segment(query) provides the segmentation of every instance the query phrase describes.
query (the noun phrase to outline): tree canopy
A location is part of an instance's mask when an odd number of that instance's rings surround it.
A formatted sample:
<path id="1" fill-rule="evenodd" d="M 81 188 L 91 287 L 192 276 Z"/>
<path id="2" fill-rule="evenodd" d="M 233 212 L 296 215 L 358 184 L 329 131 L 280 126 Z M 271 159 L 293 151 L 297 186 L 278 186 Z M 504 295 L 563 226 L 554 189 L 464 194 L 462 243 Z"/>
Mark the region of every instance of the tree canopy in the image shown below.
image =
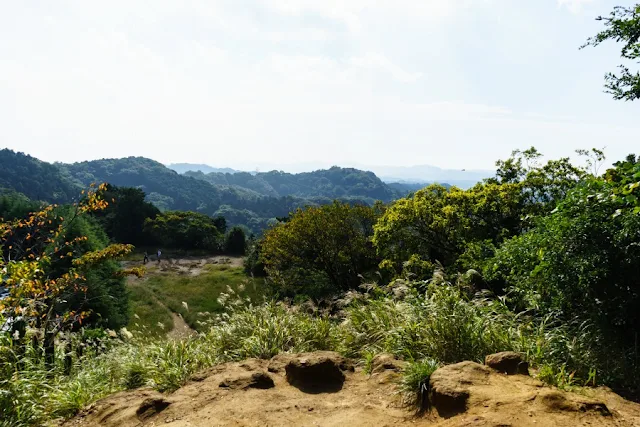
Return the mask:
<path id="1" fill-rule="evenodd" d="M 630 7 L 616 6 L 608 17 L 599 16 L 597 20 L 604 22 L 605 29 L 593 37 L 589 38 L 584 46 L 597 46 L 606 41 L 611 40 L 622 44 L 621 57 L 625 60 L 637 63 L 640 61 L 640 3 Z M 605 75 L 605 84 L 606 92 L 612 94 L 614 99 L 632 101 L 640 98 L 640 71 L 632 71 L 624 64 L 619 66 L 618 74 L 610 72 Z"/>

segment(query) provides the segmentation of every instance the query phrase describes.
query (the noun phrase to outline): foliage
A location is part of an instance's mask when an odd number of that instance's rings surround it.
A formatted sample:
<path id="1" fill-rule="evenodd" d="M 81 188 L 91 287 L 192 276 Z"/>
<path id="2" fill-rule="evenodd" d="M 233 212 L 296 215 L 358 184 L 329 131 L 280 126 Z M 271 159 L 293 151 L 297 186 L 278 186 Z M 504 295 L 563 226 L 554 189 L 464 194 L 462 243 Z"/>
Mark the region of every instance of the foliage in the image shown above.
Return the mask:
<path id="1" fill-rule="evenodd" d="M 88 316 L 82 321 L 86 324 L 117 329 L 125 326 L 128 322 L 128 295 L 126 290 L 124 277 L 119 273 L 121 269 L 117 262 L 111 259 L 101 260 L 93 256 L 90 265 L 84 267 L 85 286 L 86 292 L 81 293 L 75 292 L 68 296 L 65 302 L 58 307 L 57 311 L 73 311 L 81 307 L 88 312 Z M 72 220 L 64 233 L 65 242 L 80 239 L 75 246 L 73 251 L 76 256 L 99 254 L 109 245 L 109 239 L 100 225 L 91 215 L 81 215 Z M 73 267 L 79 265 L 77 261 L 67 257 L 60 259 L 53 259 L 47 272 L 51 278 L 59 277 Z M 74 212 L 69 206 L 56 209 L 56 215 L 72 218 Z"/>
<path id="2" fill-rule="evenodd" d="M 505 237 L 515 234 L 519 229 L 522 202 L 523 198 L 521 185 L 514 183 L 499 184 L 489 183 L 477 185 L 469 190 L 461 190 L 454 187 L 449 190 L 439 185 L 432 185 L 415 193 L 413 197 L 397 200 L 382 216 L 375 226 L 373 241 L 380 255 L 389 260 L 400 270 L 403 262 L 415 255 L 421 259 L 432 263 L 439 262 L 446 266 L 453 265 L 469 243 L 489 239 L 497 244 Z M 432 271 L 425 271 L 428 277 Z"/>
<path id="3" fill-rule="evenodd" d="M 261 257 L 262 245 L 261 241 L 250 237 L 248 244 L 248 250 L 247 255 L 244 260 L 244 267 L 245 273 L 254 277 L 263 277 L 267 275 L 264 264 Z"/>
<path id="4" fill-rule="evenodd" d="M 31 212 L 38 210 L 41 206 L 39 204 L 30 200 L 25 196 L 19 193 L 12 191 L 4 191 L 0 190 L 0 218 L 7 220 L 13 220 L 19 218 L 26 217 Z"/>
<path id="5" fill-rule="evenodd" d="M 220 221 L 200 213 L 194 212 L 168 211 L 160 214 L 153 218 L 149 218 L 145 220 L 144 231 L 155 241 L 159 242 L 162 246 L 170 248 L 187 249 L 197 249 L 213 251 L 221 251 L 223 242 L 223 235 L 219 227 L 223 225 Z"/>
<path id="6" fill-rule="evenodd" d="M 595 36 L 588 39 L 583 48 L 587 46 L 597 46 L 608 40 L 614 40 L 619 43 L 624 43 L 621 52 L 621 57 L 626 60 L 638 62 L 640 58 L 640 4 L 628 7 L 616 6 L 608 17 L 598 17 L 597 21 L 603 21 L 605 28 Z M 624 65 L 619 65 L 620 74 L 609 73 L 605 74 L 605 84 L 606 92 L 612 94 L 614 99 L 632 101 L 640 98 L 640 72 L 633 73 Z"/>
<path id="7" fill-rule="evenodd" d="M 86 212 L 102 209 L 107 205 L 100 194 L 105 188 L 101 186 L 97 191 L 89 192 L 86 198 L 75 206 L 67 218 L 57 215 L 55 206 L 49 206 L 22 219 L 0 224 L 0 245 L 4 253 L 0 265 L 3 284 L 8 290 L 8 296 L 0 301 L 0 311 L 6 318 L 15 319 L 13 327 L 29 327 L 44 331 L 46 339 L 53 340 L 59 332 L 83 321 L 89 314 L 85 306 L 89 292 L 98 289 L 87 281 L 96 278 L 101 274 L 94 269 L 101 267 L 107 261 L 130 251 L 130 246 L 114 245 L 104 248 L 86 247 L 89 239 L 85 230 L 74 229 Z"/>
<path id="8" fill-rule="evenodd" d="M 23 153 L 18 153 L 3 148 L 0 152 L 0 188 L 11 189 L 24 195 L 31 200 L 44 201 L 55 203 L 70 203 L 80 190 L 64 176 L 57 166 L 41 161 Z"/>
<path id="9" fill-rule="evenodd" d="M 495 259 L 490 261 L 486 273 L 489 280 L 503 280 L 510 290 L 510 297 L 519 307 L 538 309 L 545 313 L 558 310 L 568 318 L 587 318 L 607 329 L 614 328 L 620 332 L 637 330 L 640 326 L 640 286 L 636 274 L 640 269 L 640 249 L 637 243 L 640 238 L 640 216 L 631 209 L 621 209 L 623 205 L 613 197 L 614 193 L 612 186 L 600 180 L 589 180 L 570 193 L 553 214 L 539 220 L 532 230 L 507 242 L 497 251 Z"/>
<path id="10" fill-rule="evenodd" d="M 145 195 L 142 190 L 135 188 L 116 187 L 108 184 L 103 197 L 110 203 L 105 209 L 94 214 L 98 219 L 108 236 L 114 241 L 120 243 L 125 243 L 137 245 L 146 245 L 153 244 L 143 232 L 144 223 L 148 218 L 153 219 L 160 213 L 158 209 L 150 203 L 145 201 Z"/>
<path id="11" fill-rule="evenodd" d="M 230 229 L 225 238 L 225 242 L 224 247 L 225 253 L 232 255 L 245 255 L 247 242 L 246 241 L 246 236 L 244 230 L 240 227 L 237 226 Z"/>
<path id="12" fill-rule="evenodd" d="M 273 282 L 276 292 L 283 296 L 294 296 L 298 294 L 306 294 L 313 297 L 318 297 L 354 288 L 360 284 L 362 275 L 369 273 L 375 268 L 377 261 L 370 239 L 373 233 L 373 226 L 378 215 L 376 208 L 364 206 L 354 206 L 335 202 L 330 205 L 297 211 L 288 222 L 279 224 L 266 232 L 261 245 L 261 258 Z"/>
<path id="13" fill-rule="evenodd" d="M 367 198 L 374 200 L 390 201 L 403 193 L 397 192 L 384 183 L 374 173 L 350 168 L 334 167 L 329 169 L 295 174 L 279 171 L 275 171 L 252 174 L 247 172 L 225 173 L 214 172 L 207 174 L 200 172 L 187 172 L 185 175 L 194 177 L 216 185 L 222 185 L 245 188 L 265 196 L 275 197 L 294 196 L 305 198 L 316 197 L 340 198 L 346 196 L 353 196 Z"/>

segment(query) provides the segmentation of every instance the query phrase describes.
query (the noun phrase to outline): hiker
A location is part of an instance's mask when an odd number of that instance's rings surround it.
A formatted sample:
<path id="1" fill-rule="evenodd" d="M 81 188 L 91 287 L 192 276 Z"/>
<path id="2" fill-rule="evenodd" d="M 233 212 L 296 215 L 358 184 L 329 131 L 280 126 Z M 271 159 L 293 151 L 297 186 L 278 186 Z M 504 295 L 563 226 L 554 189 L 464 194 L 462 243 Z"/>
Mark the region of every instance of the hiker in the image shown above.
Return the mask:
<path id="1" fill-rule="evenodd" d="M 145 251 L 144 254 L 143 264 L 146 264 L 149 260 L 147 251 Z"/>
<path id="2" fill-rule="evenodd" d="M 157 252 L 157 257 L 158 263 L 160 263 L 161 255 L 161 251 L 159 248 Z"/>

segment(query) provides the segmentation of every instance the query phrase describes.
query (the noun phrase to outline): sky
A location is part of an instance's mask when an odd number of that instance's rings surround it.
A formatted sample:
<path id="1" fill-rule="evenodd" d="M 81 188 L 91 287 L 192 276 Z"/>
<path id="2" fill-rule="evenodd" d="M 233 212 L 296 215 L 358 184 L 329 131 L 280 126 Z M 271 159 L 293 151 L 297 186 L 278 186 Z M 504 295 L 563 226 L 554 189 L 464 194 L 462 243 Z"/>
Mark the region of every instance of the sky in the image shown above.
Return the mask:
<path id="1" fill-rule="evenodd" d="M 166 163 L 191 162 L 249 170 L 272 168 L 287 170 L 332 166 L 375 165 L 405 166 L 427 164 L 444 168 L 491 169 L 497 159 L 508 157 L 512 150 L 535 146 L 549 158 L 571 155 L 576 148 L 603 147 L 612 162 L 638 149 L 640 103 L 616 101 L 603 92 L 603 75 L 620 64 L 620 47 L 613 42 L 580 51 L 579 46 L 603 27 L 594 18 L 629 0 L 113 0 L 106 2 L 79 0 L 0 0 L 0 146 L 24 152 L 44 160 L 71 162 L 109 157 L 144 156 Z"/>

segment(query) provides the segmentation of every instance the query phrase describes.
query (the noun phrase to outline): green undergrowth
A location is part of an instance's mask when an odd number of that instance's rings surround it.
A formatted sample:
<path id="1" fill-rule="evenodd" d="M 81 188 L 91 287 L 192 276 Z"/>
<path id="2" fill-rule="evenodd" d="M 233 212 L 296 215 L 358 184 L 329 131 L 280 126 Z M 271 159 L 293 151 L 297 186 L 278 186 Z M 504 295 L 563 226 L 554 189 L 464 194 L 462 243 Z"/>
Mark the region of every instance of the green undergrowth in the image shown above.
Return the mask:
<path id="1" fill-rule="evenodd" d="M 129 297 L 131 314 L 128 328 L 129 330 L 147 334 L 151 336 L 162 337 L 174 327 L 173 320 L 169 309 L 161 303 L 151 290 L 146 287 L 144 283 L 140 282 L 129 284 Z"/>
<path id="2" fill-rule="evenodd" d="M 225 311 L 223 294 L 233 293 L 234 298 L 241 299 L 244 303 L 261 301 L 264 290 L 264 280 L 247 277 L 242 268 L 221 264 L 206 264 L 198 275 L 184 274 L 173 272 L 166 274 L 149 276 L 142 284 L 170 310 L 181 315 L 190 327 L 198 331 L 207 331 L 213 315 Z"/>
<path id="3" fill-rule="evenodd" d="M 142 279 L 129 282 L 131 314 L 128 330 L 144 332 L 153 336 L 162 337 L 174 327 L 170 312 L 179 313 L 190 326 L 197 331 L 206 331 L 214 317 L 225 310 L 226 296 L 232 293 L 235 300 L 242 300 L 243 304 L 259 302 L 263 300 L 264 290 L 264 279 L 248 277 L 241 267 L 236 267 L 226 264 L 207 264 L 201 267 L 198 261 L 194 261 L 192 265 L 186 264 L 187 271 L 179 269 L 175 266 L 163 266 L 161 271 L 153 270 Z"/>
<path id="4" fill-rule="evenodd" d="M 219 306 L 197 305 L 204 293 L 182 284 L 166 289 L 171 284 L 162 280 L 151 281 L 154 292 L 163 291 L 163 301 L 189 299 L 189 309 L 218 310 L 206 327 L 199 325 L 200 334 L 183 340 L 163 340 L 138 332 L 130 339 L 123 333 L 117 338 L 106 338 L 96 347 L 80 356 L 74 351 L 66 352 L 59 348 L 54 370 L 46 370 L 41 362 L 29 364 L 17 371 L 14 356 L 3 358 L 0 373 L 0 417 L 6 425 L 40 425 L 59 417 L 68 417 L 93 401 L 116 391 L 147 385 L 163 392 L 170 392 L 180 387 L 197 371 L 223 362 L 240 360 L 252 357 L 266 359 L 282 352 L 303 352 L 321 350 L 333 350 L 366 363 L 376 353 L 389 352 L 409 363 L 399 387 L 409 402 L 423 408 L 428 408 L 428 378 L 438 365 L 468 360 L 481 362 L 490 353 L 508 350 L 521 352 L 540 373 L 540 378 L 554 385 L 570 374 L 573 385 L 615 384 L 623 375 L 637 379 L 637 371 L 607 371 L 608 366 L 619 365 L 624 358 L 598 345 L 600 337 L 585 326 L 573 326 L 549 317 L 541 318 L 511 312 L 500 299 L 483 298 L 467 294 L 463 288 L 448 283 L 424 282 L 415 283 L 398 281 L 391 288 L 371 286 L 364 292 L 348 294 L 325 312 L 308 304 L 290 306 L 282 302 L 249 303 L 232 290 L 226 290 L 205 274 L 194 282 L 207 287 L 208 292 L 219 292 Z M 233 269 L 212 269 L 216 274 L 242 282 Z M 73 368 L 67 376 L 63 371 L 65 355 L 72 354 Z M 5 356 L 13 351 L 10 342 L 2 345 Z M 66 337 L 75 349 L 80 345 L 78 338 Z M 602 356 L 607 356 L 607 363 L 603 363 Z"/>

